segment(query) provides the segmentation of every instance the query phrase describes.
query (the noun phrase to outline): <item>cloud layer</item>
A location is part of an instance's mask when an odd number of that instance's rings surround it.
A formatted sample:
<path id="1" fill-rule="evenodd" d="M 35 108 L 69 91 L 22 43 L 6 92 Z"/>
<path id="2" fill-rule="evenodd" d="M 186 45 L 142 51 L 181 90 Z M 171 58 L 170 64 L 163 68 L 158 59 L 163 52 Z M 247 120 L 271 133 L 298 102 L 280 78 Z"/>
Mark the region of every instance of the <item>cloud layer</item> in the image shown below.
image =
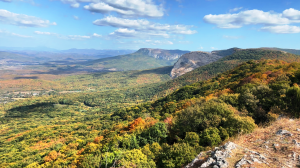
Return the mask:
<path id="1" fill-rule="evenodd" d="M 99 26 L 109 26 L 119 28 L 114 32 L 110 34 L 112 35 L 116 35 L 120 37 L 133 37 L 149 35 L 150 36 L 158 36 L 169 37 L 170 34 L 183 34 L 185 35 L 198 33 L 194 30 L 192 30 L 188 29 L 192 26 L 178 25 L 172 25 L 166 24 L 152 23 L 147 20 L 143 19 L 135 20 L 120 18 L 119 18 L 112 16 L 108 16 L 108 17 L 101 19 L 96 20 L 92 23 Z"/>
<path id="2" fill-rule="evenodd" d="M 7 24 L 15 25 L 19 26 L 34 27 L 47 27 L 51 25 L 56 25 L 56 23 L 54 22 L 51 23 L 49 20 L 44 20 L 34 16 L 30 16 L 23 14 L 19 14 L 13 13 L 9 11 L 2 9 L 0 9 L 0 22 Z"/>
<path id="3" fill-rule="evenodd" d="M 284 10 L 282 13 L 265 12 L 260 10 L 253 9 L 255 10 L 248 10 L 242 11 L 238 13 L 232 14 L 225 14 L 213 15 L 211 14 L 204 16 L 203 20 L 208 23 L 216 25 L 219 28 L 240 28 L 247 25 L 262 25 L 264 26 L 260 29 L 262 30 L 269 31 L 275 33 L 298 33 L 298 31 L 297 31 L 299 27 L 295 26 L 291 26 L 290 24 L 300 23 L 300 11 L 299 11 L 292 8 Z"/>
<path id="4" fill-rule="evenodd" d="M 96 33 L 94 33 L 94 34 L 90 36 L 80 35 L 63 35 L 55 33 L 47 32 L 36 31 L 33 33 L 40 35 L 51 35 L 61 39 L 72 40 L 84 40 L 94 38 L 92 37 L 97 38 L 101 37 L 103 36 Z"/>
<path id="5" fill-rule="evenodd" d="M 66 4 L 70 4 L 72 7 L 76 8 L 80 7 L 80 3 L 90 3 L 83 8 L 92 12 L 105 14 L 106 13 L 115 12 L 123 16 L 130 17 L 162 17 L 164 14 L 164 10 L 162 6 L 161 5 L 157 5 L 151 0 L 62 0 L 60 1 Z"/>

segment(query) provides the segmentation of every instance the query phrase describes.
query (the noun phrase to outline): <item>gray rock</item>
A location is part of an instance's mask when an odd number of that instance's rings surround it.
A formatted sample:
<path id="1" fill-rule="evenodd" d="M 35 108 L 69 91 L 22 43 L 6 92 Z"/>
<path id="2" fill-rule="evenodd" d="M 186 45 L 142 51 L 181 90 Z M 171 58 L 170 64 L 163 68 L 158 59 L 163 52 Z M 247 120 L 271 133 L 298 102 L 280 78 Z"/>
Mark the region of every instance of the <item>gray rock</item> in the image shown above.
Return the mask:
<path id="1" fill-rule="evenodd" d="M 264 163 L 268 165 L 270 164 L 265 160 L 267 160 L 263 155 L 257 152 L 253 151 L 248 151 L 253 154 L 248 155 L 250 156 L 245 155 L 236 165 L 236 168 L 241 168 L 243 165 L 250 164 L 250 165 L 256 162 L 257 163 Z M 250 159 L 247 159 L 248 158 Z"/>
<path id="2" fill-rule="evenodd" d="M 237 146 L 235 146 L 237 145 L 232 142 L 229 142 L 224 145 L 224 149 L 227 150 L 232 151 L 230 150 L 236 149 Z"/>
<path id="3" fill-rule="evenodd" d="M 287 136 L 291 136 L 294 135 L 289 132 L 290 131 L 284 130 L 278 130 L 276 133 L 276 135 L 283 135 Z"/>
<path id="4" fill-rule="evenodd" d="M 214 165 L 215 161 L 214 159 L 210 157 L 211 158 L 207 158 L 209 159 L 204 163 L 201 165 L 201 168 L 205 168 L 209 166 Z"/>
<path id="5" fill-rule="evenodd" d="M 252 162 L 246 159 L 245 158 L 244 156 L 239 162 L 238 161 L 235 167 L 237 168 L 241 168 L 243 165 L 248 164 L 254 164 Z"/>
<path id="6" fill-rule="evenodd" d="M 296 161 L 296 155 L 297 155 L 294 151 L 292 155 L 294 161 L 295 159 Z"/>
<path id="7" fill-rule="evenodd" d="M 292 143 L 297 147 L 300 147 L 300 143 L 298 143 L 295 139 L 293 141 L 292 139 Z"/>

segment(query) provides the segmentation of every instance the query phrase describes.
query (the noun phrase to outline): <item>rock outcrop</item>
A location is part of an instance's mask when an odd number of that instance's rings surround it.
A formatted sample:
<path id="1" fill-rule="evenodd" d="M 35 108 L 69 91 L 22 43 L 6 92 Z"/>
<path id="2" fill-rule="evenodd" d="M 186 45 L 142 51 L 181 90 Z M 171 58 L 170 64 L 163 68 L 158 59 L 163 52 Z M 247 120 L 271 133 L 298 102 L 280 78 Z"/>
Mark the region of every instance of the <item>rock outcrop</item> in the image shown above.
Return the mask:
<path id="1" fill-rule="evenodd" d="M 136 53 L 139 53 L 153 57 L 157 59 L 172 60 L 176 60 L 182 56 L 182 55 L 190 52 L 191 51 L 174 50 L 169 50 L 157 49 L 145 48 L 141 48 L 143 49 L 139 49 Z"/>
<path id="2" fill-rule="evenodd" d="M 172 78 L 176 78 L 201 66 L 203 66 L 216 61 L 221 58 L 226 56 L 231 55 L 237 51 L 238 50 L 240 50 L 237 48 L 230 48 L 232 49 L 222 50 L 217 50 L 210 52 L 212 53 L 206 52 L 198 51 L 185 54 L 178 59 L 177 63 L 175 63 L 170 75 Z"/>
<path id="3" fill-rule="evenodd" d="M 194 52 L 192 52 L 185 54 L 179 58 L 179 59 L 175 64 L 171 72 L 170 76 L 173 78 L 175 78 L 193 70 L 201 66 L 203 66 L 210 63 L 222 58 L 221 56 L 214 54 L 206 52 L 198 51 Z"/>
<path id="4" fill-rule="evenodd" d="M 184 168 L 228 168 L 229 164 L 228 159 L 232 157 L 231 155 L 235 149 L 241 150 L 245 152 L 243 157 L 234 165 L 235 168 L 248 167 L 253 164 L 256 163 L 268 165 L 267 158 L 263 155 L 257 152 L 249 150 L 238 145 L 232 142 L 227 142 L 224 146 L 218 147 L 215 148 L 215 150 L 206 152 L 202 152 L 189 164 Z M 209 156 L 203 158 L 207 158 L 203 160 L 198 158 L 202 158 L 204 156 Z M 295 153 L 294 155 L 294 159 L 296 157 Z"/>

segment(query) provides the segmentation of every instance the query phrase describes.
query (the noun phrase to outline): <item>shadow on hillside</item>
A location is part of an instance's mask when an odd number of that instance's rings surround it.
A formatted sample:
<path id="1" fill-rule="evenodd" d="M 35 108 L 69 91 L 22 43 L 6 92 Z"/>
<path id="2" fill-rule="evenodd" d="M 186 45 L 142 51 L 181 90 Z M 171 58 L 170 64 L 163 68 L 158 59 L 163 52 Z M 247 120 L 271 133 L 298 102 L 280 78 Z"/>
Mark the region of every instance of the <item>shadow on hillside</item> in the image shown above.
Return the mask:
<path id="1" fill-rule="evenodd" d="M 136 75 L 151 74 L 170 74 L 171 70 L 172 70 L 173 66 L 166 66 L 168 67 L 164 67 L 152 69 L 139 71 L 131 75 Z"/>
<path id="2" fill-rule="evenodd" d="M 24 106 L 14 107 L 16 108 L 9 109 L 5 115 L 5 117 L 12 118 L 27 118 L 31 116 L 31 114 L 46 113 L 50 113 L 55 110 L 53 103 L 36 103 L 36 104 Z"/>
<path id="3" fill-rule="evenodd" d="M 15 77 L 14 80 L 21 79 L 36 79 L 40 78 L 36 76 L 32 76 L 30 77 Z"/>

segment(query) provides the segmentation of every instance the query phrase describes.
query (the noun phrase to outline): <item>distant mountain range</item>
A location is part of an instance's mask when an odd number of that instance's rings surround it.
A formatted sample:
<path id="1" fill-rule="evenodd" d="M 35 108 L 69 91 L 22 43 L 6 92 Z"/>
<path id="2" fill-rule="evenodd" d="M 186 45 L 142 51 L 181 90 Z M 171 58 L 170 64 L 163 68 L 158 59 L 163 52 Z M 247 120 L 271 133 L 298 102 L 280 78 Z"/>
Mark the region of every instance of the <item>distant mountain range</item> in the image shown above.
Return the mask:
<path id="1" fill-rule="evenodd" d="M 60 53 L 69 54 L 88 55 L 94 55 L 92 56 L 99 55 L 104 55 L 113 56 L 129 54 L 134 52 L 137 50 L 110 50 L 104 49 L 106 50 L 88 49 L 78 49 L 74 48 L 66 50 L 59 50 L 40 46 L 42 47 L 0 47 L 0 51 L 4 51 L 18 53 L 23 54 L 21 53 L 28 54 L 47 53 Z"/>
<path id="2" fill-rule="evenodd" d="M 176 61 L 184 54 L 188 53 L 191 51 L 173 50 L 153 49 L 147 48 L 143 48 L 131 54 L 117 56 L 113 57 L 94 60 L 87 62 L 86 66 L 91 66 L 98 69 L 98 68 L 109 69 L 118 71 L 135 70 L 149 69 L 154 68 L 166 66 L 173 66 Z"/>

